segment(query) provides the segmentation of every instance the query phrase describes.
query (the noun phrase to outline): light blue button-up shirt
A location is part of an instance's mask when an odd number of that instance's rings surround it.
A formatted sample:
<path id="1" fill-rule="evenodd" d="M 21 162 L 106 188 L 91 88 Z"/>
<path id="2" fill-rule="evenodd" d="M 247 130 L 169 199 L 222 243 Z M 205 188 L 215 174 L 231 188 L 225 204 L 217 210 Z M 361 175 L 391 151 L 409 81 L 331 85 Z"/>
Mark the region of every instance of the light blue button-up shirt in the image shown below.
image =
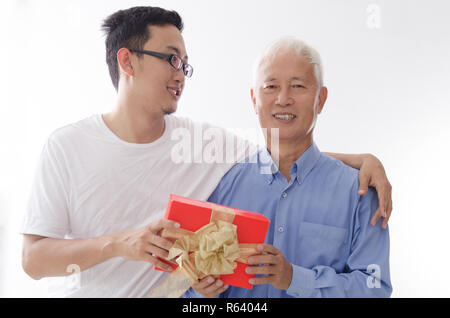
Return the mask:
<path id="1" fill-rule="evenodd" d="M 290 171 L 290 182 L 278 171 L 267 150 L 261 151 L 245 163 L 237 164 L 226 174 L 208 200 L 223 205 L 264 214 L 271 221 L 266 238 L 266 243 L 271 244 L 281 251 L 286 260 L 292 264 L 293 272 L 291 284 L 287 290 L 279 290 L 270 285 L 255 285 L 252 290 L 230 286 L 220 297 L 389 297 L 392 291 L 389 267 L 389 232 L 378 224 L 374 226 L 370 226 L 370 220 L 377 208 L 378 202 L 375 190 L 370 188 L 368 194 L 360 197 L 357 193 L 359 186 L 358 171 L 320 152 L 314 142 L 293 165 Z M 191 288 L 184 297 L 200 297 Z"/>

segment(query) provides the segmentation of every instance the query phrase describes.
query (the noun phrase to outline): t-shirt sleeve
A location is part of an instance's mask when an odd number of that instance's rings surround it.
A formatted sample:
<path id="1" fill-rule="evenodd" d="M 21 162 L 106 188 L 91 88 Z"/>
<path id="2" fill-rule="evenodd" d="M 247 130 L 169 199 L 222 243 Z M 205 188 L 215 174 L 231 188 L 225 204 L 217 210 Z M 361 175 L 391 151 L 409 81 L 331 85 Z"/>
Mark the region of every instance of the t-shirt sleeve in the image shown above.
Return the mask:
<path id="1" fill-rule="evenodd" d="M 220 204 L 221 200 L 220 196 L 221 192 L 220 188 L 221 188 L 222 181 L 221 181 L 210 196 L 209 197 L 207 201 L 213 203 Z"/>
<path id="2" fill-rule="evenodd" d="M 47 237 L 62 238 L 69 232 L 69 184 L 68 171 L 64 164 L 64 153 L 57 143 L 50 137 L 42 150 L 32 184 L 31 191 L 23 221 L 21 233 L 38 235 Z"/>

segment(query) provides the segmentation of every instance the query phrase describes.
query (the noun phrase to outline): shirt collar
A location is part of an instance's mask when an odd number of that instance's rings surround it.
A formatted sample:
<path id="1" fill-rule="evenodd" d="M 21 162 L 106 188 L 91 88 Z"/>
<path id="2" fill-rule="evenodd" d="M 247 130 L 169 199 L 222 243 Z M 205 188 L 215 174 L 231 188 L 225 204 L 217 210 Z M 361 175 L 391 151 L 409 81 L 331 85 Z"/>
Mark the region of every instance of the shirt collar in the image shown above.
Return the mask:
<path id="1" fill-rule="evenodd" d="M 313 168 L 317 162 L 321 154 L 316 144 L 313 142 L 309 148 L 298 158 L 294 164 L 295 166 L 298 185 L 303 182 L 307 175 Z M 258 164 L 260 173 L 261 173 L 266 181 L 270 184 L 272 183 L 276 173 L 278 172 L 278 167 L 273 160 L 266 147 L 259 152 L 258 157 Z"/>
<path id="2" fill-rule="evenodd" d="M 257 159 L 259 172 L 269 184 L 271 184 L 273 180 L 274 176 L 278 170 L 278 168 L 266 147 L 264 148 L 258 153 Z"/>
<path id="3" fill-rule="evenodd" d="M 300 185 L 312 169 L 313 169 L 320 157 L 321 153 L 316 144 L 313 142 L 309 148 L 299 157 L 295 163 L 297 166 L 297 181 Z"/>

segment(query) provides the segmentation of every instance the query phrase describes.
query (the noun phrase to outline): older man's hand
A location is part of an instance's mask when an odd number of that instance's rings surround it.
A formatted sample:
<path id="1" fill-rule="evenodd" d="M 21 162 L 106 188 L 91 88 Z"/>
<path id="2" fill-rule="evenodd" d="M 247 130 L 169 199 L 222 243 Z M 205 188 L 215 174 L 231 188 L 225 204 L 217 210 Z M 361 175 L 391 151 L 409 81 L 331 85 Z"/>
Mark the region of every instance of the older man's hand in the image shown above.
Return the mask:
<path id="1" fill-rule="evenodd" d="M 203 296 L 207 298 L 213 298 L 224 292 L 229 286 L 224 284 L 223 283 L 220 279 L 213 276 L 207 276 L 192 285 L 192 288 Z"/>
<path id="2" fill-rule="evenodd" d="M 251 278 L 249 282 L 254 285 L 269 284 L 280 290 L 287 290 L 291 284 L 293 272 L 292 264 L 285 259 L 281 251 L 276 248 L 273 245 L 265 244 L 258 245 L 258 250 L 261 254 L 251 256 L 248 260 L 249 265 L 246 269 L 246 272 L 250 274 L 257 274 L 268 275 L 263 277 L 257 277 Z"/>
<path id="3" fill-rule="evenodd" d="M 370 223 L 374 226 L 382 216 L 383 217 L 382 226 L 385 230 L 393 208 L 392 199 L 392 187 L 386 175 L 384 167 L 378 158 L 370 154 L 363 154 L 362 157 L 359 176 L 360 186 L 357 194 L 363 195 L 368 192 L 368 187 L 370 186 L 375 188 L 378 194 L 379 206 Z"/>

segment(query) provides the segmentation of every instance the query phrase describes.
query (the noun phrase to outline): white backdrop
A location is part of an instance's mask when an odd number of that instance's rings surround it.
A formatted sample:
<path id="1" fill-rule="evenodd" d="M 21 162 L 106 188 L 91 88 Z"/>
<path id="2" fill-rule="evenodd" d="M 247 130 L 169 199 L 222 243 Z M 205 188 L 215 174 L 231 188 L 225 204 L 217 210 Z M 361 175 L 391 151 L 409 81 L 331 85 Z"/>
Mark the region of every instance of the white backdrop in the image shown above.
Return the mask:
<path id="1" fill-rule="evenodd" d="M 313 1 L 285 0 L 272 1 L 260 0 L 86 1 L 2 0 L 0 7 L 1 62 L 0 93 L 0 297 L 25 297 L 46 296 L 45 283 L 27 278 L 21 267 L 21 237 L 18 233 L 37 159 L 48 135 L 57 128 L 96 113 L 106 112 L 114 108 L 115 94 L 105 62 L 104 38 L 100 31 L 101 20 L 115 11 L 137 5 L 153 5 L 176 10 L 182 15 L 185 25 L 184 38 L 195 74 L 188 82 L 180 104 L 178 114 L 230 128 L 257 127 L 257 119 L 252 110 L 249 95 L 252 62 L 258 51 L 270 41 L 282 35 L 293 35 L 304 39 L 320 51 L 324 63 L 325 83 L 329 90 L 329 98 L 316 126 L 315 140 L 322 151 L 357 153 L 370 152 L 382 159 L 393 187 L 394 209 L 390 223 L 391 245 L 391 276 L 394 290 L 392 297 L 450 297 L 450 280 L 446 266 L 450 263 L 449 242 L 450 210 L 447 203 L 449 172 L 448 158 L 450 154 L 450 24 L 448 17 L 450 2 L 435 0 L 317 0 Z"/>

